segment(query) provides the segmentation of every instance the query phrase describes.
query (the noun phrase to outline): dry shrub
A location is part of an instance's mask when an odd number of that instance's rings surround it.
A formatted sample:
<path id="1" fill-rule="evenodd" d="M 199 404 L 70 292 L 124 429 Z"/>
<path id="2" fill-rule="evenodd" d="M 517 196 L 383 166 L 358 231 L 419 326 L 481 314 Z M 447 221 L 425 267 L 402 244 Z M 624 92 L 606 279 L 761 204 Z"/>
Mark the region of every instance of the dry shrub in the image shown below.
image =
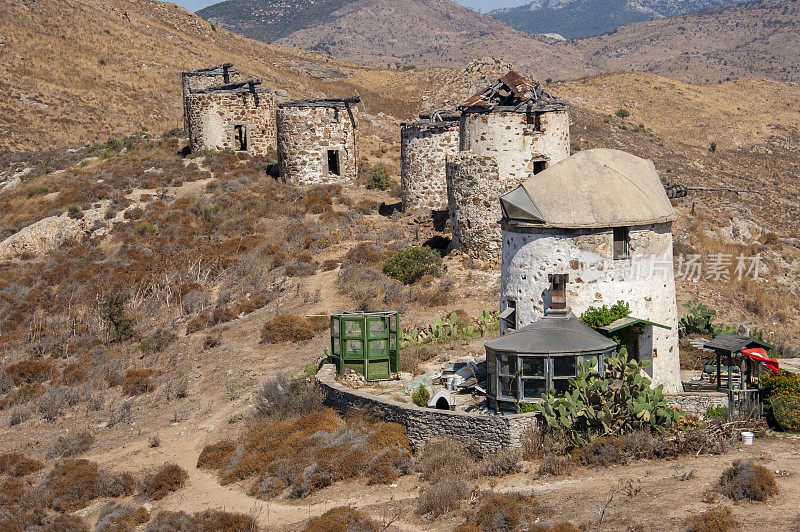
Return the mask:
<path id="1" fill-rule="evenodd" d="M 415 300 L 425 307 L 428 308 L 441 307 L 450 303 L 450 294 L 442 285 L 433 287 L 423 288 L 415 292 L 414 296 Z"/>
<path id="2" fill-rule="evenodd" d="M 135 532 L 137 526 L 145 523 L 150 520 L 150 514 L 144 506 L 135 507 L 117 503 L 108 503 L 100 512 L 94 532 Z"/>
<path id="3" fill-rule="evenodd" d="M 764 501 L 770 497 L 778 494 L 779 490 L 776 480 L 770 471 L 762 466 L 753 464 L 751 460 L 737 460 L 727 469 L 722 474 L 715 488 L 718 492 L 735 501 L 747 500 L 754 501 Z"/>
<path id="4" fill-rule="evenodd" d="M 225 467 L 236 449 L 235 445 L 227 441 L 222 441 L 205 446 L 198 459 L 196 467 L 203 469 L 220 470 Z"/>
<path id="5" fill-rule="evenodd" d="M 62 512 L 78 510 L 85 507 L 93 500 L 100 497 L 118 497 L 132 494 L 135 487 L 135 480 L 129 474 L 115 475 L 101 471 L 95 463 L 82 459 L 68 459 L 56 463 L 51 471 L 42 482 L 42 494 L 47 505 L 54 510 Z"/>
<path id="6" fill-rule="evenodd" d="M 413 376 L 421 373 L 421 366 L 437 357 L 440 352 L 433 344 L 414 344 L 403 349 L 400 359 L 400 371 L 412 373 Z"/>
<path id="7" fill-rule="evenodd" d="M 278 373 L 276 377 L 265 382 L 255 399 L 255 408 L 258 415 L 267 417 L 277 420 L 281 420 L 297 416 L 302 416 L 321 411 L 323 407 L 324 397 L 322 391 L 315 381 L 303 378 L 290 380 L 285 374 Z"/>
<path id="8" fill-rule="evenodd" d="M 80 517 L 76 515 L 64 514 L 55 517 L 52 522 L 45 526 L 42 530 L 42 532 L 88 532 L 91 530 L 88 524 Z"/>
<path id="9" fill-rule="evenodd" d="M 220 481 L 225 484 L 256 476 L 249 494 L 264 499 L 274 498 L 288 488 L 290 497 L 302 498 L 340 480 L 364 476 L 372 483 L 390 482 L 411 470 L 411 456 L 408 450 L 410 444 L 404 434 L 396 434 L 395 427 L 388 424 L 371 424 L 362 419 L 350 417 L 345 420 L 330 410 L 307 415 L 293 421 L 268 422 L 260 426 L 253 426 L 222 472 Z"/>
<path id="10" fill-rule="evenodd" d="M 53 373 L 53 365 L 47 361 L 35 359 L 29 359 L 7 366 L 5 369 L 6 374 L 10 377 L 15 386 L 45 382 L 51 378 Z"/>
<path id="11" fill-rule="evenodd" d="M 328 259 L 322 262 L 322 267 L 323 271 L 330 271 L 334 270 L 339 267 L 339 261 L 335 259 Z"/>
<path id="12" fill-rule="evenodd" d="M 571 523 L 567 522 L 563 522 L 555 524 L 551 527 L 547 527 L 540 524 L 536 524 L 528 528 L 526 532 L 582 532 L 582 529 Z"/>
<path id="13" fill-rule="evenodd" d="M 49 421 L 53 421 L 64 414 L 69 408 L 74 406 L 80 402 L 80 394 L 78 390 L 67 386 L 56 386 L 58 387 L 48 388 L 40 398 L 37 403 L 37 408 L 39 412 L 43 414 L 44 418 Z"/>
<path id="14" fill-rule="evenodd" d="M 81 431 L 76 433 L 64 436 L 60 436 L 51 446 L 48 451 L 47 456 L 47 460 L 70 457 L 78 455 L 88 451 L 95 440 L 94 436 L 90 433 L 85 431 Z"/>
<path id="15" fill-rule="evenodd" d="M 305 527 L 304 532 L 377 532 L 383 529 L 378 524 L 365 514 L 350 507 L 343 506 L 334 508 L 317 517 L 310 519 Z"/>
<path id="16" fill-rule="evenodd" d="M 303 210 L 307 213 L 319 214 L 331 211 L 333 200 L 330 192 L 324 188 L 320 187 L 315 187 L 307 192 L 303 200 Z"/>
<path id="17" fill-rule="evenodd" d="M 293 314 L 284 314 L 276 317 L 268 321 L 262 329 L 261 338 L 262 343 L 280 343 L 294 341 L 306 341 L 312 339 L 315 335 L 311 322 L 306 318 Z"/>
<path id="18" fill-rule="evenodd" d="M 146 532 L 197 532 L 214 531 L 237 532 L 257 532 L 259 528 L 254 518 L 248 515 L 214 510 L 208 510 L 190 515 L 184 512 L 161 511 L 147 524 Z"/>
<path id="19" fill-rule="evenodd" d="M 480 506 L 467 521 L 467 524 L 472 524 L 482 531 L 487 532 L 510 532 L 516 530 L 527 530 L 532 528 L 538 517 L 544 513 L 545 509 L 536 497 L 522 494 L 488 494 L 479 498 L 483 501 Z"/>
<path id="20" fill-rule="evenodd" d="M 183 487 L 188 477 L 187 471 L 176 464 L 172 463 L 166 463 L 154 472 L 148 475 L 143 482 L 143 494 L 153 500 L 159 500 L 165 497 L 171 492 L 176 491 Z"/>
<path id="21" fill-rule="evenodd" d="M 623 464 L 627 462 L 627 457 L 625 447 L 625 441 L 621 437 L 613 436 L 608 437 L 598 438 L 585 447 L 574 450 L 572 454 L 574 460 L 585 465 L 590 465 L 600 467 L 608 467 L 615 464 Z"/>
<path id="22" fill-rule="evenodd" d="M 430 440 L 426 443 L 422 451 L 418 466 L 422 479 L 430 482 L 441 475 L 450 474 L 468 478 L 473 474 L 475 465 L 473 458 L 464 446 L 460 442 L 450 439 L 439 438 Z"/>
<path id="23" fill-rule="evenodd" d="M 132 395 L 139 395 L 153 391 L 153 385 L 150 379 L 152 371 L 148 369 L 134 369 L 126 370 L 122 384 L 122 389 L 125 394 Z"/>
<path id="24" fill-rule="evenodd" d="M 688 528 L 689 532 L 726 532 L 737 529 L 739 525 L 730 508 L 719 506 L 720 507 L 711 508 L 699 515 L 688 518 Z"/>
<path id="25" fill-rule="evenodd" d="M 14 477 L 23 477 L 40 470 L 44 467 L 43 463 L 37 460 L 26 457 L 19 453 L 7 453 L 0 455 L 0 474 L 7 474 Z"/>
<path id="26" fill-rule="evenodd" d="M 187 335 L 204 330 L 209 326 L 210 316 L 206 313 L 202 313 L 196 317 L 192 319 L 188 322 L 187 327 L 186 333 Z"/>
<path id="27" fill-rule="evenodd" d="M 463 478 L 459 478 L 453 475 L 445 475 L 438 478 L 434 483 L 424 486 L 421 491 L 417 503 L 416 512 L 421 515 L 432 514 L 435 518 L 458 509 L 463 501 L 469 496 L 471 490 L 469 484 Z"/>
<path id="28" fill-rule="evenodd" d="M 87 379 L 87 375 L 79 363 L 72 363 L 63 368 L 59 382 L 64 385 L 73 385 L 81 383 Z"/>
<path id="29" fill-rule="evenodd" d="M 554 476 L 569 475 L 575 470 L 575 462 L 568 456 L 559 456 L 553 453 L 548 453 L 543 459 L 538 469 L 538 475 L 540 476 L 549 475 Z"/>
<path id="30" fill-rule="evenodd" d="M 19 479 L 8 479 L 0 485 L 0 529 L 5 530 L 16 531 L 33 529 L 44 524 L 47 515 L 38 490 L 34 489 L 28 489 L 28 485 Z"/>
<path id="31" fill-rule="evenodd" d="M 488 477 L 492 477 L 503 476 L 519 472 L 521 468 L 520 462 L 521 456 L 521 452 L 517 449 L 511 448 L 507 448 L 500 451 L 486 455 L 481 462 L 480 466 L 482 474 Z"/>
<path id="32" fill-rule="evenodd" d="M 40 384 L 26 384 L 7 394 L 0 401 L 0 410 L 12 407 L 26 404 L 42 396 L 46 390 L 44 386 Z"/>
<path id="33" fill-rule="evenodd" d="M 350 266 L 355 265 L 376 265 L 381 263 L 388 257 L 389 253 L 382 249 L 376 244 L 368 242 L 362 242 L 347 252 L 343 260 L 343 264 Z"/>

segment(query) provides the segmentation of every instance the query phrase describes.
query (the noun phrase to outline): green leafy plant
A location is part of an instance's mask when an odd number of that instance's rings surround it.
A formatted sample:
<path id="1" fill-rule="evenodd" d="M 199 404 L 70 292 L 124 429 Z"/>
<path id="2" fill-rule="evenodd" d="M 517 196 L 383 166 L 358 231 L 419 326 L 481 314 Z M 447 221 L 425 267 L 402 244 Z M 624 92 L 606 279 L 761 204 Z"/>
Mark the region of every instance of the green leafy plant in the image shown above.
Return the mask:
<path id="1" fill-rule="evenodd" d="M 595 329 L 609 325 L 615 321 L 622 318 L 628 317 L 631 313 L 630 304 L 620 300 L 610 307 L 604 305 L 601 307 L 590 307 L 580 315 L 580 321 L 586 325 Z"/>
<path id="2" fill-rule="evenodd" d="M 368 179 L 367 188 L 373 189 L 386 190 L 391 186 L 391 177 L 388 169 L 384 164 L 380 163 L 373 167 Z"/>
<path id="3" fill-rule="evenodd" d="M 724 327 L 715 323 L 717 311 L 709 308 L 704 304 L 701 303 L 695 306 L 692 301 L 688 301 L 683 307 L 689 312 L 680 319 L 679 328 L 679 332 L 682 337 L 688 336 L 692 334 L 698 334 L 709 335 L 715 338 L 722 334 L 735 333 L 735 330 L 729 327 Z"/>
<path id="4" fill-rule="evenodd" d="M 706 411 L 704 415 L 705 419 L 713 419 L 726 420 L 728 416 L 728 410 L 724 406 L 719 405 L 715 406 L 709 406 Z"/>
<path id="5" fill-rule="evenodd" d="M 104 313 L 106 318 L 111 324 L 114 330 L 113 341 L 122 341 L 127 340 L 133 337 L 135 333 L 132 320 L 128 316 L 125 309 L 126 298 L 121 295 L 113 295 L 108 297 L 104 303 Z"/>
<path id="6" fill-rule="evenodd" d="M 615 355 L 604 360 L 604 375 L 599 375 L 590 362 L 582 364 L 578 378 L 570 379 L 571 389 L 562 396 L 552 394 L 536 405 L 534 409 L 542 415 L 546 432 L 564 433 L 571 446 L 582 447 L 601 437 L 626 434 L 643 429 L 662 431 L 674 428 L 680 421 L 681 411 L 668 407 L 662 385 L 652 389 L 651 381 L 642 375 L 642 370 L 649 362 L 640 363 L 629 359 L 624 348 Z"/>
<path id="7" fill-rule="evenodd" d="M 800 395 L 780 395 L 772 398 L 770 402 L 773 414 L 775 419 L 783 430 L 794 432 L 800 432 Z"/>
<path id="8" fill-rule="evenodd" d="M 430 393 L 425 385 L 421 384 L 412 394 L 412 400 L 415 405 L 419 407 L 427 407 L 428 403 L 430 399 Z"/>
<path id="9" fill-rule="evenodd" d="M 620 118 L 624 119 L 630 116 L 630 111 L 624 108 L 623 108 L 616 110 L 616 116 Z"/>
<path id="10" fill-rule="evenodd" d="M 427 274 L 432 274 L 438 271 L 442 263 L 441 256 L 431 248 L 427 246 L 415 247 L 405 249 L 398 252 L 384 262 L 382 269 L 385 274 L 398 280 L 406 284 L 412 284 Z"/>

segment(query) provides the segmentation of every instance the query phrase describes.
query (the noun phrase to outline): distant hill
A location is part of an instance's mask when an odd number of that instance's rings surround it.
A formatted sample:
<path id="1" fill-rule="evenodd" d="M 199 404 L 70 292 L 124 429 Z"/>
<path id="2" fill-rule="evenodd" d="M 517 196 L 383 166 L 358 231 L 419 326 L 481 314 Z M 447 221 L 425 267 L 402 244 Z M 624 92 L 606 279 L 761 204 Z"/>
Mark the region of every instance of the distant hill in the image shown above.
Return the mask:
<path id="1" fill-rule="evenodd" d="M 302 29 L 324 24 L 333 12 L 347 4 L 352 0 L 227 0 L 200 10 L 196 13 L 210 22 L 249 37 L 267 42 L 275 41 Z"/>
<path id="2" fill-rule="evenodd" d="M 567 39 L 590 37 L 609 32 L 630 23 L 665 18 L 700 11 L 727 3 L 744 2 L 749 0 L 552 0 L 535 0 L 529 4 L 517 7 L 500 9 L 487 14 L 506 23 L 516 29 L 529 33 L 547 34 L 552 33 L 559 34 Z"/>

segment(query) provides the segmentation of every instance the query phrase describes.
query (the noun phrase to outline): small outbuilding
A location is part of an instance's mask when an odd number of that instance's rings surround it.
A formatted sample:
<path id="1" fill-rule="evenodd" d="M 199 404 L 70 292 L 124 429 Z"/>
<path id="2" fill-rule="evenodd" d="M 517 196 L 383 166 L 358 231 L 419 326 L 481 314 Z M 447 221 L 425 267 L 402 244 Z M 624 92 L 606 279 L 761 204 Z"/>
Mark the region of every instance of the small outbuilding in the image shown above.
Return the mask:
<path id="1" fill-rule="evenodd" d="M 598 371 L 602 371 L 602 360 L 613 354 L 617 344 L 583 323 L 568 309 L 549 309 L 540 320 L 485 344 L 487 356 L 487 399 L 489 408 L 499 411 L 520 412 L 520 403 L 534 402 L 552 392 L 566 392 L 570 389 L 569 379 L 577 376 L 582 365 L 588 362 Z"/>
<path id="2" fill-rule="evenodd" d="M 392 373 L 399 371 L 399 313 L 392 311 L 386 312 L 342 312 L 331 316 L 331 348 L 330 361 L 337 366 L 337 371 L 341 374 L 351 370 L 361 375 L 368 380 L 378 380 L 389 379 Z"/>

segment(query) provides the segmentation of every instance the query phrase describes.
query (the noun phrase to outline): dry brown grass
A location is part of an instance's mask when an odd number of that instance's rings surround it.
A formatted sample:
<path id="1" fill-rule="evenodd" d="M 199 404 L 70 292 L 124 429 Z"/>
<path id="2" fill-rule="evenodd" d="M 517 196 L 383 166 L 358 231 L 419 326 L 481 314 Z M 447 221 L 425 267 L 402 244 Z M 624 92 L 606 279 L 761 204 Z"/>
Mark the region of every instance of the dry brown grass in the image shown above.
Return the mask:
<path id="1" fill-rule="evenodd" d="M 133 493 L 135 486 L 135 481 L 130 474 L 115 475 L 101 471 L 95 463 L 81 459 L 68 459 L 56 463 L 51 471 L 42 482 L 42 494 L 47 505 L 54 510 L 62 512 L 75 510 L 83 508 L 92 501 L 100 497 L 113 497 L 126 496 Z"/>
<path id="2" fill-rule="evenodd" d="M 82 517 L 75 515 L 65 514 L 56 516 L 51 522 L 42 529 L 43 532 L 88 532 L 91 530 L 87 522 Z"/>
<path id="3" fill-rule="evenodd" d="M 94 532 L 135 532 L 138 526 L 148 522 L 150 519 L 150 514 L 144 506 L 135 507 L 117 503 L 108 503 L 100 512 Z"/>
<path id="4" fill-rule="evenodd" d="M 37 359 L 29 359 L 7 366 L 5 369 L 6 374 L 11 378 L 15 386 L 19 386 L 27 384 L 32 384 L 45 382 L 51 378 L 53 374 L 53 365 L 49 362 Z"/>
<path id="5" fill-rule="evenodd" d="M 515 493 L 503 494 L 486 493 L 479 497 L 480 505 L 468 518 L 465 525 L 471 525 L 484 532 L 495 532 L 519 530 L 543 530 L 534 527 L 539 517 L 545 514 L 547 510 L 535 496 Z M 569 530 L 571 529 L 552 528 L 544 530 Z"/>
<path id="6" fill-rule="evenodd" d="M 85 431 L 81 431 L 75 433 L 63 436 L 59 436 L 49 449 L 47 455 L 48 459 L 72 457 L 83 453 L 89 450 L 95 441 L 94 436 L 90 433 Z"/>
<path id="7" fill-rule="evenodd" d="M 122 384 L 122 389 L 125 394 L 132 395 L 140 395 L 152 391 L 154 388 L 153 384 L 150 379 L 153 370 L 145 369 L 140 369 L 134 368 L 126 371 Z"/>
<path id="8" fill-rule="evenodd" d="M 186 470 L 174 463 L 167 463 L 162 466 L 152 473 L 147 475 L 143 483 L 142 491 L 144 495 L 153 500 L 159 500 L 165 497 L 170 493 L 178 490 L 183 487 L 188 478 L 188 474 Z"/>
<path id="9" fill-rule="evenodd" d="M 190 515 L 184 512 L 163 511 L 158 513 L 147 525 L 146 532 L 179 531 L 215 531 L 238 532 L 256 532 L 260 530 L 254 518 L 251 516 L 240 513 L 234 513 L 215 510 L 208 510 Z"/>
<path id="10" fill-rule="evenodd" d="M 13 477 L 24 477 L 40 470 L 45 466 L 41 461 L 26 457 L 19 453 L 7 453 L 0 455 L 0 474 L 6 474 Z"/>
<path id="11" fill-rule="evenodd" d="M 554 476 L 570 475 L 575 470 L 576 464 L 569 456 L 559 456 L 550 452 L 543 459 L 539 467 L 537 472 L 539 476 L 549 475 Z"/>
<path id="12" fill-rule="evenodd" d="M 417 500 L 416 512 L 421 515 L 426 515 L 430 514 L 434 517 L 439 517 L 445 514 L 458 510 L 462 502 L 468 498 L 470 494 L 470 484 L 464 479 L 448 474 L 438 478 L 433 482 L 422 487 L 420 494 Z"/>
<path id="13" fill-rule="evenodd" d="M 304 532 L 379 532 L 382 528 L 378 524 L 365 514 L 350 507 L 343 506 L 334 508 L 317 517 L 310 519 L 305 527 Z"/>
<path id="14" fill-rule="evenodd" d="M 275 317 L 264 324 L 261 335 L 262 342 L 267 343 L 279 343 L 310 340 L 315 336 L 314 329 L 311 322 L 306 318 L 293 314 L 286 314 Z"/>
<path id="15" fill-rule="evenodd" d="M 689 532 L 728 532 L 739 528 L 739 524 L 729 507 L 718 506 L 707 510 L 699 515 L 693 516 L 688 519 L 688 528 Z"/>
<path id="16" fill-rule="evenodd" d="M 203 469 L 220 470 L 226 466 L 230 458 L 236 450 L 236 446 L 230 442 L 226 441 L 222 441 L 205 446 L 199 455 L 196 467 Z"/>
<path id="17" fill-rule="evenodd" d="M 441 475 L 448 474 L 469 478 L 474 473 L 475 461 L 463 444 L 454 440 L 441 438 L 429 440 L 423 449 L 418 464 L 418 469 L 423 480 L 432 481 Z"/>
<path id="18" fill-rule="evenodd" d="M 727 469 L 722 474 L 715 488 L 718 492 L 735 501 L 747 500 L 760 502 L 778 494 L 779 490 L 777 483 L 772 473 L 766 468 L 760 465 L 753 464 L 751 460 L 737 460 Z"/>

